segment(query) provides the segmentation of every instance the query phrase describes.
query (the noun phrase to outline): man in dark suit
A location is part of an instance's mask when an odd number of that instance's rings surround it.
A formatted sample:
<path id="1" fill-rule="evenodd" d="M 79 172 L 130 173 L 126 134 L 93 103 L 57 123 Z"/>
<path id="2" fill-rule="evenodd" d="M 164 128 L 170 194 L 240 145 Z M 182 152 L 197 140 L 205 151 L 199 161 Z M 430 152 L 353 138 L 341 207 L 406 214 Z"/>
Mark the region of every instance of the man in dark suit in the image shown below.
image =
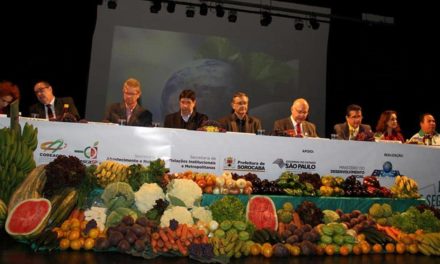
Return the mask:
<path id="1" fill-rule="evenodd" d="M 236 92 L 233 96 L 231 104 L 232 110 L 233 108 L 233 113 L 220 119 L 219 122 L 227 131 L 238 132 L 251 133 L 255 133 L 262 129 L 261 122 L 258 118 L 247 115 L 248 110 L 248 106 L 249 98 L 245 93 L 241 92 Z"/>
<path id="2" fill-rule="evenodd" d="M 200 113 L 196 111 L 196 96 L 194 91 L 188 89 L 181 92 L 179 96 L 179 101 L 180 111 L 170 114 L 165 117 L 164 123 L 164 127 L 171 128 L 181 128 L 191 130 L 196 130 L 202 126 L 203 122 L 209 119 L 205 114 Z"/>
<path id="3" fill-rule="evenodd" d="M 34 91 L 36 95 L 39 102 L 35 104 L 30 106 L 29 111 L 30 114 L 37 114 L 37 118 L 45 118 L 51 120 L 63 120 L 67 114 L 70 121 L 78 121 L 80 118 L 78 111 L 74 103 L 73 98 L 69 97 L 58 98 L 54 96 L 52 86 L 46 81 L 38 81 L 34 86 Z"/>
<path id="4" fill-rule="evenodd" d="M 123 94 L 123 102 L 119 103 L 114 103 L 110 105 L 107 109 L 105 113 L 104 122 L 108 122 L 120 124 L 123 123 L 129 126 L 152 126 L 152 116 L 151 112 L 145 109 L 137 103 L 141 95 L 141 86 L 139 81 L 135 79 L 131 78 L 124 82 L 124 85 L 122 90 Z"/>
<path id="5" fill-rule="evenodd" d="M 318 137 L 316 130 L 316 127 L 313 123 L 306 121 L 309 111 L 309 105 L 307 101 L 303 98 L 299 98 L 294 101 L 291 107 L 291 116 L 286 118 L 275 121 L 273 131 L 275 135 L 282 134 L 287 134 L 291 136 L 300 137 Z"/>
<path id="6" fill-rule="evenodd" d="M 359 140 L 361 135 L 373 133 L 372 132 L 370 125 L 365 124 L 361 124 L 362 122 L 362 108 L 358 105 L 352 104 L 347 107 L 346 112 L 346 122 L 344 123 L 336 124 L 334 127 L 335 134 L 337 135 L 337 139 L 348 140 Z M 365 139 L 360 139 L 363 140 Z"/>

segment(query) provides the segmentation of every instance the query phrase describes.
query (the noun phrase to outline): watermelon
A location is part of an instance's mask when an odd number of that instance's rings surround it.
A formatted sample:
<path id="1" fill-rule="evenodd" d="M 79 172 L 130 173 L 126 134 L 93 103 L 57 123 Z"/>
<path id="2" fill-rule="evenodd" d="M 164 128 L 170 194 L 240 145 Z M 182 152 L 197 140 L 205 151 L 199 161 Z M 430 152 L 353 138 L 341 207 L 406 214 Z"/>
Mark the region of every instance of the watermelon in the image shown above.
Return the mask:
<path id="1" fill-rule="evenodd" d="M 273 230 L 277 230 L 278 226 L 278 221 L 277 217 L 276 208 L 271 198 L 267 196 L 253 196 L 248 202 L 246 212 L 247 219 L 255 225 L 257 229 L 261 229 L 266 228 Z"/>
<path id="2" fill-rule="evenodd" d="M 6 222 L 5 228 L 7 233 L 13 237 L 17 239 L 26 239 L 33 238 L 39 235 L 43 230 L 46 226 L 50 214 L 51 208 L 51 202 L 44 198 L 39 198 L 37 199 L 28 199 L 21 202 L 14 207 L 9 213 Z"/>

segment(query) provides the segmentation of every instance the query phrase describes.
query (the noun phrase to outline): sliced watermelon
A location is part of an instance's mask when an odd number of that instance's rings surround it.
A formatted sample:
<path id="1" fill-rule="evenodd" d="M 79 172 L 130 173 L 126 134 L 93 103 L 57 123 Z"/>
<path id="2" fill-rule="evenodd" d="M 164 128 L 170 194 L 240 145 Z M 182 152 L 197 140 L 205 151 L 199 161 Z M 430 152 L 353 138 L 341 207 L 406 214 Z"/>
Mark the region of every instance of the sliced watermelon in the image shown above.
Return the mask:
<path id="1" fill-rule="evenodd" d="M 8 234 L 18 239 L 27 238 L 31 238 L 37 236 L 45 227 L 50 214 L 51 208 L 51 202 L 44 198 L 39 198 L 37 199 L 31 199 L 25 200 L 16 205 L 8 215 L 6 222 L 5 228 Z"/>
<path id="2" fill-rule="evenodd" d="M 274 230 L 277 230 L 278 226 L 278 221 L 276 212 L 276 208 L 271 198 L 267 196 L 253 196 L 248 202 L 246 211 L 247 219 L 255 225 L 259 229 L 266 228 Z"/>

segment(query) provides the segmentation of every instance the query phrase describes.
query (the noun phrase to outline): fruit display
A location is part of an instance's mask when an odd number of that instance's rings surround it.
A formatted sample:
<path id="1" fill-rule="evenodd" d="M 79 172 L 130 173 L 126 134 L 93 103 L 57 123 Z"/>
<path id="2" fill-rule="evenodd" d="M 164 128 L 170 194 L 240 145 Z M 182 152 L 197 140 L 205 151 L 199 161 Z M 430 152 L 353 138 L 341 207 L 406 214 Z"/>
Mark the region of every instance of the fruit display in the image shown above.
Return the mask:
<path id="1" fill-rule="evenodd" d="M 363 184 L 365 188 L 367 194 L 372 197 L 390 197 L 391 195 L 391 191 L 387 188 L 380 185 L 379 181 L 376 176 L 365 176 L 363 179 Z"/>
<path id="2" fill-rule="evenodd" d="M 418 243 L 417 247 L 420 252 L 425 255 L 429 256 L 433 255 L 436 256 L 440 256 L 440 235 L 439 231 L 434 233 L 426 233 L 418 234 L 415 239 Z"/>
<path id="3" fill-rule="evenodd" d="M 14 191 L 25 178 L 30 171 L 35 168 L 36 164 L 34 159 L 33 152 L 37 146 L 38 129 L 27 123 L 23 126 L 23 131 L 19 126 L 15 129 L 5 128 L 0 129 L 0 182 L 2 183 L 0 186 L 0 198 L 5 204 L 9 203 L 10 198 Z"/>
<path id="4" fill-rule="evenodd" d="M 219 224 L 219 229 L 215 230 L 214 235 L 208 240 L 213 246 L 213 252 L 215 256 L 222 256 L 238 258 L 242 256 L 248 256 L 250 253 L 250 248 L 254 243 L 251 239 L 251 235 L 247 229 L 249 228 L 246 223 L 242 221 L 233 221 L 225 220 Z"/>
<path id="5" fill-rule="evenodd" d="M 315 203 L 308 201 L 303 201 L 298 207 L 296 210 L 304 224 L 309 224 L 313 226 L 315 226 L 322 223 L 324 215 L 321 209 L 317 207 Z"/>
<path id="6" fill-rule="evenodd" d="M 397 176 L 395 179 L 394 185 L 391 187 L 391 191 L 395 197 L 402 198 L 418 198 L 421 196 L 418 192 L 418 186 L 417 182 L 413 179 L 403 175 L 401 176 Z"/>
<path id="7" fill-rule="evenodd" d="M 384 226 L 392 224 L 391 223 L 391 217 L 393 213 L 392 207 L 389 204 L 385 203 L 381 205 L 382 204 L 374 203 L 369 209 L 369 217 L 370 217 L 377 223 Z"/>
<path id="8" fill-rule="evenodd" d="M 367 196 L 367 193 L 364 187 L 360 181 L 358 180 L 357 180 L 356 176 L 352 175 L 352 176 L 347 177 L 343 183 L 342 182 L 342 187 L 346 196 L 359 197 L 363 196 Z"/>
<path id="9" fill-rule="evenodd" d="M 320 195 L 318 191 L 321 185 L 321 181 L 318 174 L 311 174 L 303 173 L 299 175 L 286 171 L 281 174 L 277 181 L 277 184 L 286 194 L 296 196 L 315 196 Z M 320 182 L 317 185 L 316 182 L 318 181 Z"/>
<path id="10" fill-rule="evenodd" d="M 266 179 L 260 179 L 257 175 L 252 173 L 248 173 L 244 175 L 239 175 L 235 173 L 232 173 L 232 177 L 236 180 L 240 179 L 244 179 L 252 184 L 252 193 L 255 194 L 284 194 L 284 191 L 277 185 L 277 181 L 270 181 Z"/>
<path id="11" fill-rule="evenodd" d="M 361 232 L 364 229 L 371 226 L 375 226 L 375 221 L 367 216 L 367 215 L 362 213 L 358 210 L 354 210 L 350 213 L 344 213 L 340 210 L 336 210 L 340 217 L 339 221 L 345 225 L 348 229 L 352 229 L 357 233 Z"/>
<path id="12" fill-rule="evenodd" d="M 349 231 L 346 226 L 340 223 L 331 223 L 327 224 L 319 225 L 316 228 L 320 235 L 320 242 L 325 245 L 332 244 L 335 246 L 339 246 L 348 245 L 352 246 L 357 242 L 354 234 Z"/>

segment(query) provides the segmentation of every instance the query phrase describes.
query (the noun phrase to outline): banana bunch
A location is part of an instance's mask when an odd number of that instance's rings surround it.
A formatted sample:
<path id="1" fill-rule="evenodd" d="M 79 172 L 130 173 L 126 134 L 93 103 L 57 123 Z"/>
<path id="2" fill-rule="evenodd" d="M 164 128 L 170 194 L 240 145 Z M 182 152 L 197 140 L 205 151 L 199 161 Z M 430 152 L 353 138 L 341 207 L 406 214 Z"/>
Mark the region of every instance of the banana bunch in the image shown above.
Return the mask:
<path id="1" fill-rule="evenodd" d="M 94 173 L 97 179 L 98 184 L 104 188 L 109 184 L 115 182 L 127 182 L 128 178 L 129 178 L 130 172 L 127 165 L 122 164 L 115 161 L 108 160 L 103 162 L 99 165 Z"/>
<path id="2" fill-rule="evenodd" d="M 418 198 L 421 196 L 418 192 L 418 186 L 417 182 L 413 179 L 406 176 L 397 176 L 395 179 L 394 185 L 390 188 L 394 196 L 400 198 Z"/>
<path id="3" fill-rule="evenodd" d="M 425 255 L 429 256 L 431 255 L 440 256 L 440 233 L 436 232 L 438 233 L 429 233 L 421 234 L 416 237 L 416 239 L 418 242 L 418 246 L 419 252 L 423 253 Z"/>
<path id="4" fill-rule="evenodd" d="M 37 166 L 34 159 L 33 152 L 36 148 L 38 143 L 37 137 L 38 133 L 38 129 L 27 123 L 26 123 L 22 132 L 20 127 L 17 129 L 4 128 L 0 129 L 0 198 L 7 203 L 9 200 L 10 196 L 17 186 L 22 182 L 29 172 Z"/>

